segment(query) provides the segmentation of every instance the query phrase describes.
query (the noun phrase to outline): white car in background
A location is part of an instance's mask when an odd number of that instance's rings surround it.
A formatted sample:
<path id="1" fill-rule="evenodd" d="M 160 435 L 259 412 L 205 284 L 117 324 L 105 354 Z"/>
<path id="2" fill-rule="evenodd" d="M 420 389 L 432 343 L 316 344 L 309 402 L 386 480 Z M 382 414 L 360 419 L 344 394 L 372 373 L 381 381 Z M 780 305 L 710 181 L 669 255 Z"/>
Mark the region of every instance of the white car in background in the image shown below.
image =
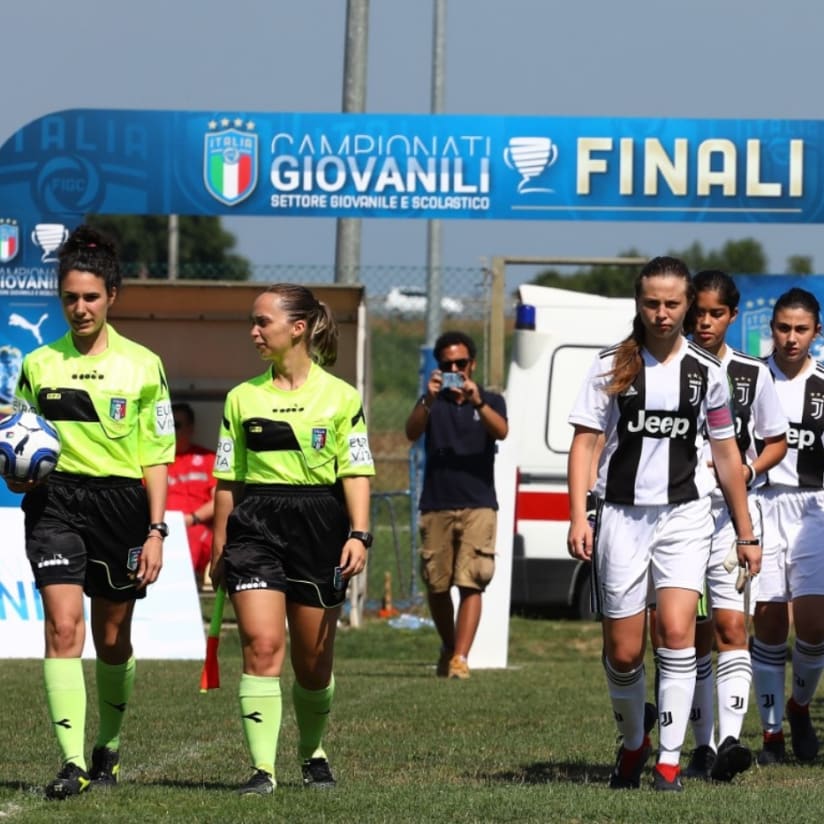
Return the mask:
<path id="1" fill-rule="evenodd" d="M 425 313 L 427 304 L 427 292 L 423 287 L 397 286 L 392 288 L 387 295 L 384 307 L 387 313 L 404 316 L 421 316 Z M 447 296 L 441 296 L 441 309 L 443 314 L 448 316 L 459 315 L 464 312 L 464 304 L 459 299 Z"/>

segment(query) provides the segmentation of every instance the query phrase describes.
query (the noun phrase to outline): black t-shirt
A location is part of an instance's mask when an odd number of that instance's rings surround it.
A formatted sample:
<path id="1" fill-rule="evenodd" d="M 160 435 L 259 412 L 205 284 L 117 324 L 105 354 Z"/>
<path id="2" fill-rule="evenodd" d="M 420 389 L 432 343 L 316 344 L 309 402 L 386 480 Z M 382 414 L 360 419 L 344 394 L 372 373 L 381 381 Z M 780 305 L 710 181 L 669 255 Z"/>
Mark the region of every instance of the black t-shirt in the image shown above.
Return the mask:
<path id="1" fill-rule="evenodd" d="M 464 508 L 498 508 L 494 485 L 494 460 L 497 442 L 487 431 L 480 418 L 480 413 L 469 403 L 458 404 L 447 396 L 441 396 L 432 404 L 425 432 L 425 466 L 423 488 L 419 504 L 420 512 Z M 503 396 L 478 388 L 484 402 L 506 419 L 506 406 Z"/>

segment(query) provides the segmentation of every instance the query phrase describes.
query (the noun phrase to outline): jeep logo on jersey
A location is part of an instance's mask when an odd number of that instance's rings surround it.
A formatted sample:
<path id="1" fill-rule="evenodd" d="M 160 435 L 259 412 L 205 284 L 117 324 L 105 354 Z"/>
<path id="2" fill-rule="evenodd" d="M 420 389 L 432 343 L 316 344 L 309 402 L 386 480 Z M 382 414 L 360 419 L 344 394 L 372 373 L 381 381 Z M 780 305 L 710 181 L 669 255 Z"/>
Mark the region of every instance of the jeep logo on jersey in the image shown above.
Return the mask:
<path id="1" fill-rule="evenodd" d="M 813 446 L 815 439 L 815 433 L 797 424 L 791 423 L 787 433 L 787 442 L 789 447 L 802 451 L 809 449 Z"/>
<path id="2" fill-rule="evenodd" d="M 246 122 L 241 118 L 230 119 L 224 118 L 219 121 L 212 120 L 209 124 L 210 132 L 204 136 L 204 184 L 210 195 L 220 202 L 230 206 L 236 205 L 246 199 L 255 189 L 258 173 L 258 135 L 252 131 L 255 124 L 250 121 Z"/>
<path id="3" fill-rule="evenodd" d="M 690 420 L 669 412 L 655 412 L 641 409 L 638 413 L 637 418 L 633 421 L 629 421 L 627 425 L 627 431 L 633 433 L 641 432 L 645 436 L 657 438 L 683 438 L 688 435 L 690 428 Z"/>

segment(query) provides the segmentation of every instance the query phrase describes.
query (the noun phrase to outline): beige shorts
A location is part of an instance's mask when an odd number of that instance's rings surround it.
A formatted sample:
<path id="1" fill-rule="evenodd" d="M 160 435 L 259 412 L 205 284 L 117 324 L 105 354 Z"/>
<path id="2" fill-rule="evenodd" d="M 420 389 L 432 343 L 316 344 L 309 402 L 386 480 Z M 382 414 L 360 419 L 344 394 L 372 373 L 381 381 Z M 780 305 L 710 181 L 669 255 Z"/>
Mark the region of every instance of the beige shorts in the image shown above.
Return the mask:
<path id="1" fill-rule="evenodd" d="M 492 579 L 495 565 L 495 545 L 497 514 L 495 510 L 488 508 L 470 509 L 466 508 L 422 513 L 420 517 L 420 531 L 422 540 L 421 557 L 421 575 L 429 590 L 434 593 L 448 592 L 452 585 L 483 591 Z"/>

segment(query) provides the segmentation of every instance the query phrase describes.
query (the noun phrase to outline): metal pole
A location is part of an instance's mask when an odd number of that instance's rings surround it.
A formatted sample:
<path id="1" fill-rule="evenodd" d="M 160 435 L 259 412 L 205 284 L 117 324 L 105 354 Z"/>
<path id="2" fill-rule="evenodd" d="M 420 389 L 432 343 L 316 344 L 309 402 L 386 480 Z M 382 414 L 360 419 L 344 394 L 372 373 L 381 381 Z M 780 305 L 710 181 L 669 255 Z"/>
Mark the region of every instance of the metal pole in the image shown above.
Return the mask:
<path id="1" fill-rule="evenodd" d="M 429 220 L 427 224 L 427 292 L 428 296 L 426 322 L 426 341 L 429 346 L 433 346 L 440 332 L 442 316 L 441 300 L 442 290 L 441 265 L 442 237 L 440 220 Z M 431 113 L 438 114 L 443 113 L 444 103 L 444 71 L 446 44 L 445 40 L 446 22 L 446 0 L 434 0 L 433 17 L 432 67 L 431 90 Z"/>
<path id="2" fill-rule="evenodd" d="M 347 0 L 346 31 L 344 62 L 344 76 L 342 109 L 344 113 L 361 113 L 365 112 L 369 0 Z M 361 244 L 361 220 L 353 218 L 341 218 L 336 223 L 335 283 L 357 283 L 359 279 Z"/>
<path id="3" fill-rule="evenodd" d="M 179 273 L 179 216 L 176 214 L 169 214 L 168 219 L 168 280 L 177 280 Z"/>

